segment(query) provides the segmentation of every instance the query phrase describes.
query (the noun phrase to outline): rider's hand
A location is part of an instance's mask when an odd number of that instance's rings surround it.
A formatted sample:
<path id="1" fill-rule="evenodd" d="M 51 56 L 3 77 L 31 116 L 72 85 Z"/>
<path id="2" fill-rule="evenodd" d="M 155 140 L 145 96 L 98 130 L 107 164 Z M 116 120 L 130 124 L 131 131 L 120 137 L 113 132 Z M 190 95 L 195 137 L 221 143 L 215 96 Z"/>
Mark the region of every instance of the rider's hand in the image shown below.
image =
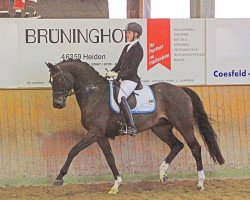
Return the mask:
<path id="1" fill-rule="evenodd" d="M 105 77 L 110 78 L 117 77 L 118 73 L 117 73 L 113 71 L 110 71 L 106 73 Z"/>

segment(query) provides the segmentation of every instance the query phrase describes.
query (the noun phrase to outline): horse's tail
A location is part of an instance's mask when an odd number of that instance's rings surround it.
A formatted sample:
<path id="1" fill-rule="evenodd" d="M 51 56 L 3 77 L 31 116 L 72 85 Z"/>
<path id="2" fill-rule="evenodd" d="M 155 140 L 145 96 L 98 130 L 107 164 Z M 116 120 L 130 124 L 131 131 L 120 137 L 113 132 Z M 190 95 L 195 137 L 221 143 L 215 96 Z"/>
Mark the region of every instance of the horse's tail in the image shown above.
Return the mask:
<path id="1" fill-rule="evenodd" d="M 192 90 L 188 88 L 183 88 L 183 89 L 190 97 L 192 101 L 193 107 L 193 113 L 195 122 L 206 146 L 208 150 L 211 157 L 216 164 L 217 161 L 220 165 L 224 164 L 225 161 L 218 145 L 218 138 L 214 130 L 204 109 L 203 104 L 197 93 L 196 93 Z"/>

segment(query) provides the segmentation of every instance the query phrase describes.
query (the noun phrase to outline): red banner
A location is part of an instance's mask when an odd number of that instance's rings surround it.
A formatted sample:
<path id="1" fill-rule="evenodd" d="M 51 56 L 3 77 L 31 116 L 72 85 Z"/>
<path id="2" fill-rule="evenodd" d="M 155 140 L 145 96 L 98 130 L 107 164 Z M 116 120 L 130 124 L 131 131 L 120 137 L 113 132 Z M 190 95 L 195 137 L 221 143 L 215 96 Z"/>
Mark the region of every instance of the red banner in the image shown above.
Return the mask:
<path id="1" fill-rule="evenodd" d="M 149 70 L 159 63 L 163 65 L 165 67 L 170 70 L 171 68 L 171 57 L 170 32 L 170 19 L 148 19 L 147 22 L 147 70 Z"/>
<path id="2" fill-rule="evenodd" d="M 13 7 L 15 10 L 18 9 L 24 9 L 25 5 L 24 6 L 24 1 L 22 0 L 15 0 L 14 3 Z"/>

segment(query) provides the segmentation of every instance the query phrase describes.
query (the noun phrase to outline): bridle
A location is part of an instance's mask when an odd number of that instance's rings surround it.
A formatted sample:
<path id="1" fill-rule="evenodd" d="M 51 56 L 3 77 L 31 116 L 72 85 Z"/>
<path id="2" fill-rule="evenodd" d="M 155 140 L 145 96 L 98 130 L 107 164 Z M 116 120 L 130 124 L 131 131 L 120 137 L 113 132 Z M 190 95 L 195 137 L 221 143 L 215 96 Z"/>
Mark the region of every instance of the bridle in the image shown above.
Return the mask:
<path id="1" fill-rule="evenodd" d="M 53 78 L 60 75 L 62 80 L 63 87 L 63 91 L 55 92 L 52 93 L 52 96 L 55 97 L 56 95 L 60 95 L 60 94 L 64 95 L 65 100 L 67 98 L 65 97 L 71 96 L 78 92 L 79 92 L 79 90 L 75 91 L 70 91 L 72 90 L 68 91 L 67 88 L 67 86 L 66 79 L 70 80 L 72 83 L 75 82 L 62 72 L 61 68 L 57 65 L 56 66 L 58 69 L 60 71 L 52 76 L 50 74 L 50 78 L 49 82 L 52 83 Z"/>
<path id="2" fill-rule="evenodd" d="M 49 82 L 52 83 L 53 78 L 60 75 L 63 82 L 62 81 L 63 87 L 63 91 L 53 92 L 52 95 L 53 99 L 56 95 L 62 95 L 60 94 L 64 95 L 64 99 L 65 99 L 69 96 L 71 96 L 81 91 L 86 90 L 86 92 L 88 92 L 95 88 L 94 85 L 99 82 L 100 82 L 101 79 L 99 79 L 92 84 L 88 87 L 83 89 L 80 88 L 74 91 L 70 90 L 70 91 L 67 90 L 67 86 L 66 79 L 67 79 L 73 83 L 74 83 L 74 81 L 62 72 L 61 67 L 60 69 L 59 65 L 56 65 L 56 66 L 58 69 L 60 71 L 52 76 L 50 76 L 50 78 Z"/>

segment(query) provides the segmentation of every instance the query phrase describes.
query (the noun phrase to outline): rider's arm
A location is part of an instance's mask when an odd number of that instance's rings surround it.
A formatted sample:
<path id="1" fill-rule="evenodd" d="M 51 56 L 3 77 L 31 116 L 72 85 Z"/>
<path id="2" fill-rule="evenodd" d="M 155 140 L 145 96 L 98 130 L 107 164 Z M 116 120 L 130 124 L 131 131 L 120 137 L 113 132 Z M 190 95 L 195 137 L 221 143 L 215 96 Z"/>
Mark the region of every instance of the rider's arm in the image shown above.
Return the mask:
<path id="1" fill-rule="evenodd" d="M 111 71 L 115 71 L 116 72 L 120 71 L 120 68 L 122 64 L 122 62 L 124 58 L 124 56 L 127 50 L 127 46 L 129 45 L 126 45 L 123 50 L 121 54 L 117 63 L 113 69 L 111 69 Z"/>

